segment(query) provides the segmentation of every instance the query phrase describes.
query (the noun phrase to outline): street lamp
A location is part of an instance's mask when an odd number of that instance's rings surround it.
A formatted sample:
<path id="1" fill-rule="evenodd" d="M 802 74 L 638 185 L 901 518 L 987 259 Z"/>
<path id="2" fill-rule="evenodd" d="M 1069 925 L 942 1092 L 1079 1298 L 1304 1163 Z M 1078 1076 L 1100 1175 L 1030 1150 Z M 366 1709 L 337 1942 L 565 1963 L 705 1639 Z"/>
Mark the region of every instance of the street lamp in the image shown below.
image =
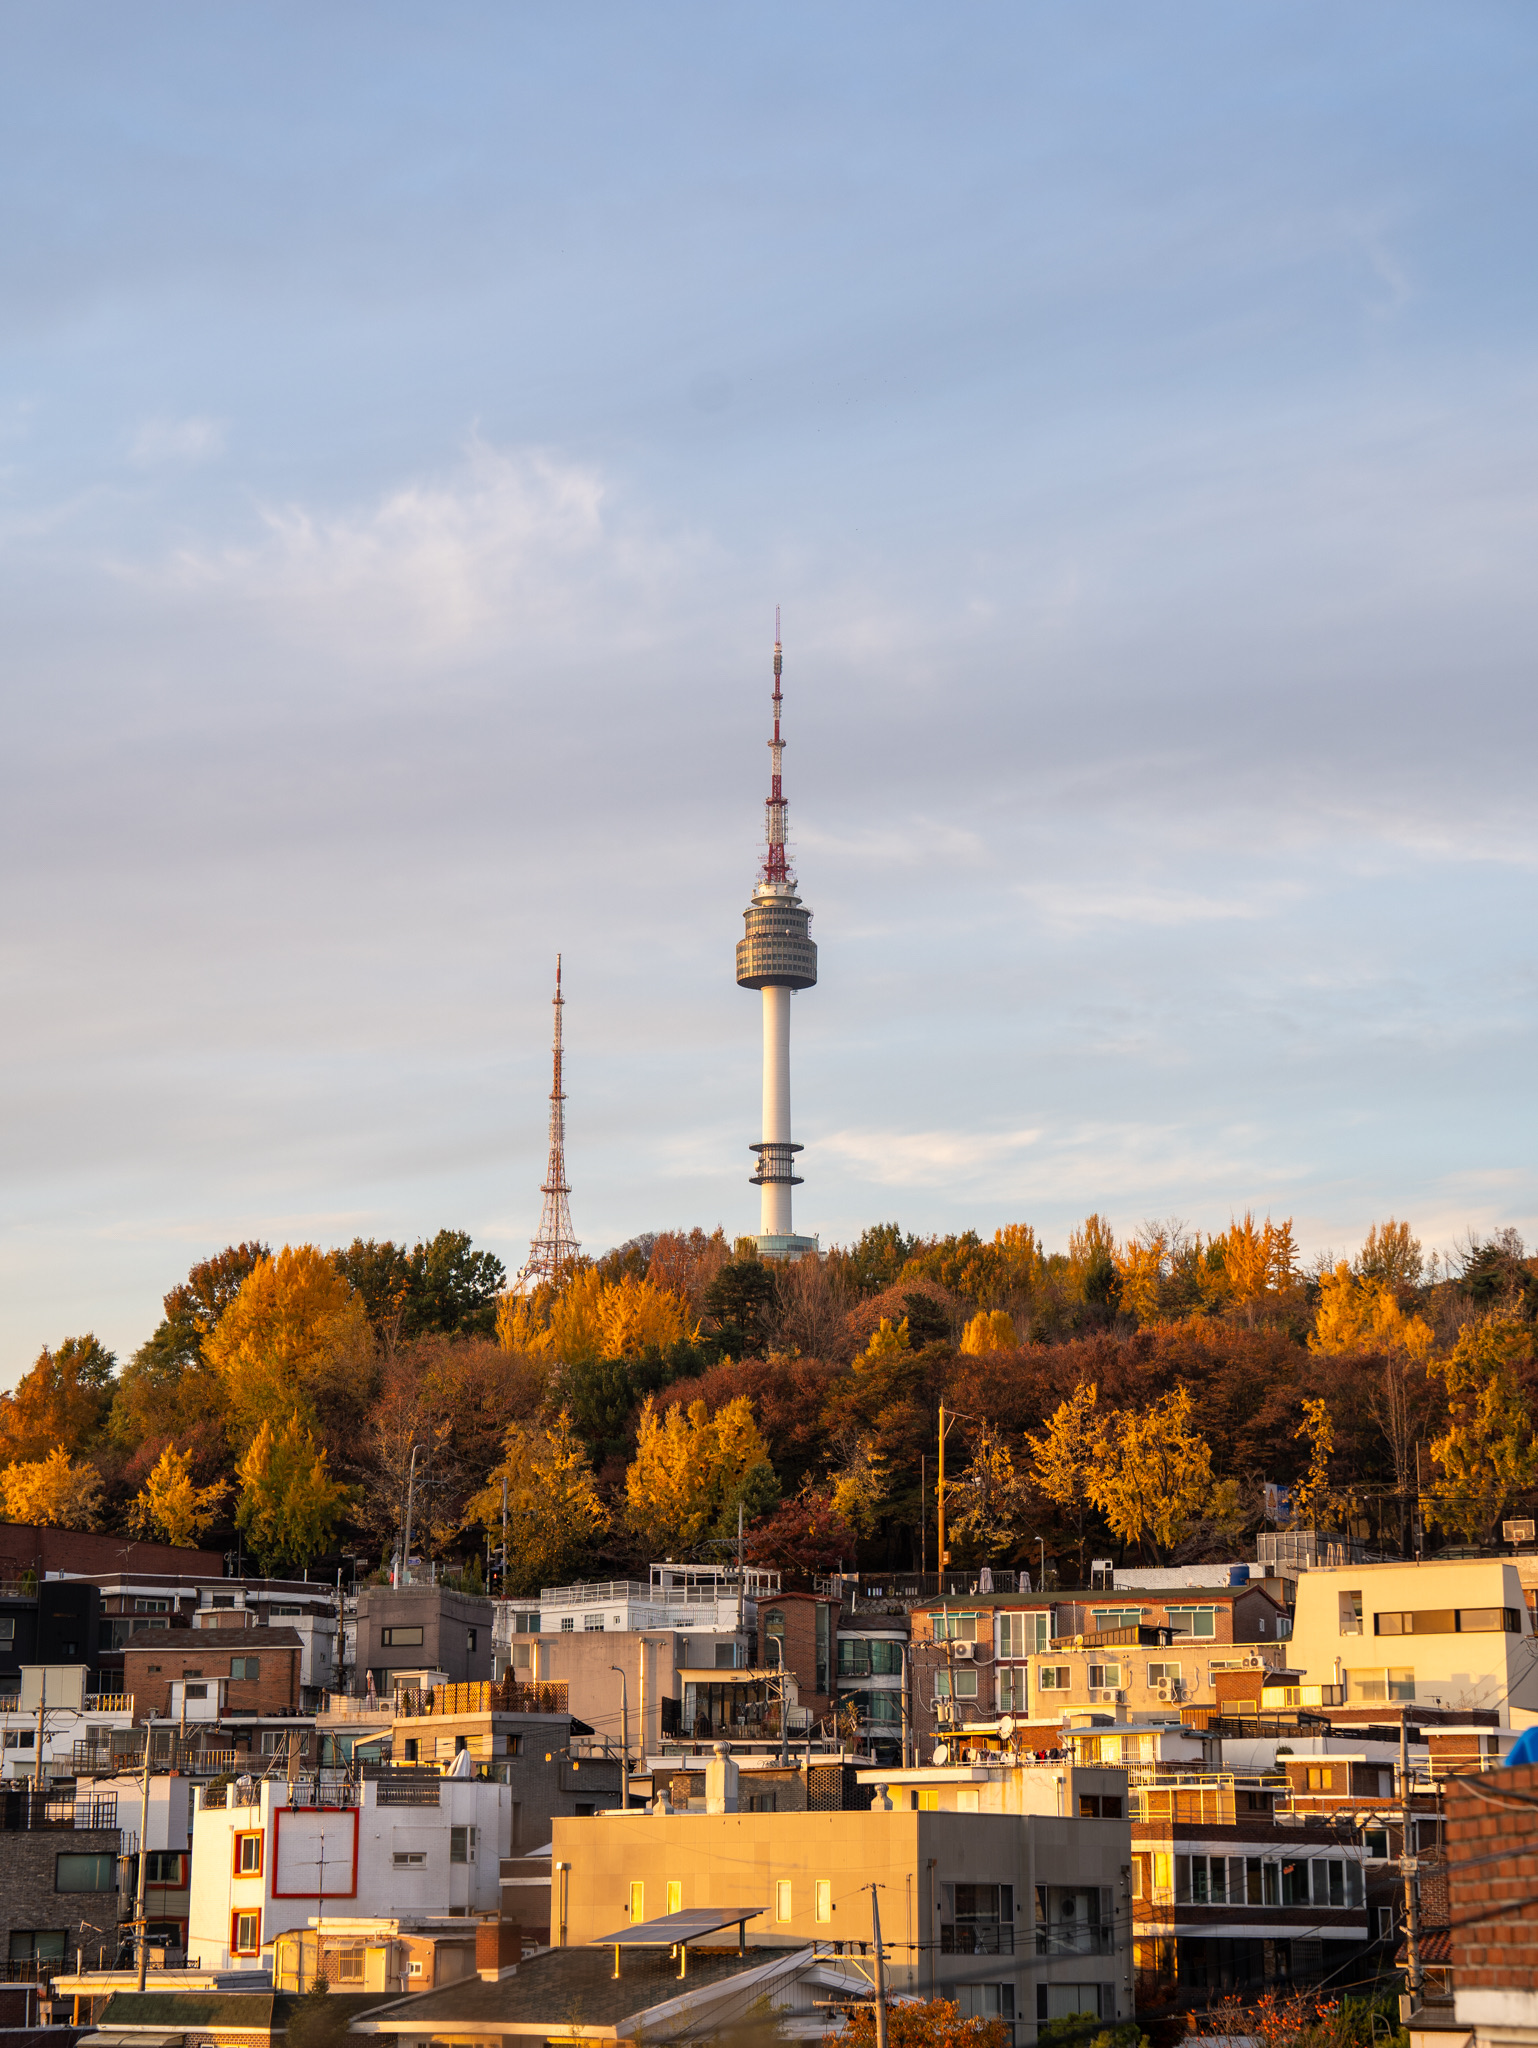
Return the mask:
<path id="1" fill-rule="evenodd" d="M 775 1645 L 778 1652 L 780 1675 L 779 1704 L 781 1759 L 781 1767 L 788 1767 L 788 1728 L 783 1637 L 776 1634 L 765 1638 Z"/>
<path id="2" fill-rule="evenodd" d="M 628 1724 L 628 1690 L 626 1674 L 620 1666 L 610 1666 L 612 1672 L 621 1677 L 622 1697 L 622 1744 L 623 1752 L 622 1775 L 622 1806 L 627 1812 L 630 1804 Z"/>

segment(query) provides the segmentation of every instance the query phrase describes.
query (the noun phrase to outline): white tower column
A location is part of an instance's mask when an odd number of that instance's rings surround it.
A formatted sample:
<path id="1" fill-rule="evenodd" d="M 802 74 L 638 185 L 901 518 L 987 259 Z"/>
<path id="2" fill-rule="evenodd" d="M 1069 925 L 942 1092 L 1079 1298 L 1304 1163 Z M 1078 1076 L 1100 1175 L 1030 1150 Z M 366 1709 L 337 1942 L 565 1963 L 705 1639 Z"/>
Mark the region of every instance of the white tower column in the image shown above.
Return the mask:
<path id="1" fill-rule="evenodd" d="M 762 987 L 763 1020 L 763 1065 L 762 1138 L 765 1144 L 786 1148 L 784 1155 L 788 1166 L 791 1137 L 790 1073 L 790 1034 L 791 988 L 782 984 Z M 787 1180 L 765 1181 L 761 1187 L 761 1234 L 788 1237 L 792 1234 L 792 1184 Z"/>

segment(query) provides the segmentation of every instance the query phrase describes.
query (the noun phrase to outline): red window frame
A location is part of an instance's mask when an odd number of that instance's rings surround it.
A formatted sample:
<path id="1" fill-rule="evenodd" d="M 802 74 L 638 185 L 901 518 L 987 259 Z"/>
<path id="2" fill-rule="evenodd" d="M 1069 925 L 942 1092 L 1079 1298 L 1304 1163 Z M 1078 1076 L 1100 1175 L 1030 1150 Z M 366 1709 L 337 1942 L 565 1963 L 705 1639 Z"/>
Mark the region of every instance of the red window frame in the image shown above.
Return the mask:
<path id="1" fill-rule="evenodd" d="M 261 1908 L 236 1908 L 231 1915 L 230 1938 L 230 1953 L 234 1955 L 259 1954 L 261 1949 Z M 247 1947 L 239 1946 L 239 1924 L 242 1919 L 252 1919 L 255 1923 L 255 1944 Z"/>
<path id="2" fill-rule="evenodd" d="M 265 1864 L 265 1850 L 264 1835 L 261 1830 L 240 1830 L 234 1831 L 232 1839 L 232 1874 L 236 1879 L 247 1878 L 259 1878 L 263 1875 Z M 241 1856 L 242 1844 L 255 1840 L 257 1847 L 257 1860 L 254 1868 L 242 1867 Z"/>

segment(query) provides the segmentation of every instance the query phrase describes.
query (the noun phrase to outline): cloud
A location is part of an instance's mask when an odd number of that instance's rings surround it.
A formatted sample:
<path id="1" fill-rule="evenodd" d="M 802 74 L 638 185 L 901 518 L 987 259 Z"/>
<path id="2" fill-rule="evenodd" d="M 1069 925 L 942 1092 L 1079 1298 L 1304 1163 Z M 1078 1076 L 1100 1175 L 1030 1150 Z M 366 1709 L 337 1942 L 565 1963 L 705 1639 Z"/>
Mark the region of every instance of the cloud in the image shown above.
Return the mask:
<path id="1" fill-rule="evenodd" d="M 222 423 L 206 418 L 191 417 L 183 419 L 154 418 L 141 423 L 130 444 L 130 456 L 135 463 L 147 467 L 169 464 L 193 465 L 207 461 L 223 453 L 225 446 L 225 430 Z"/>
<path id="2" fill-rule="evenodd" d="M 841 1159 L 877 1186 L 948 1186 L 988 1171 L 1041 1142 L 1041 1130 L 1028 1129 L 1004 1133 L 984 1133 L 953 1131 L 900 1132 L 877 1130 L 842 1130 L 820 1139 L 818 1149 Z"/>

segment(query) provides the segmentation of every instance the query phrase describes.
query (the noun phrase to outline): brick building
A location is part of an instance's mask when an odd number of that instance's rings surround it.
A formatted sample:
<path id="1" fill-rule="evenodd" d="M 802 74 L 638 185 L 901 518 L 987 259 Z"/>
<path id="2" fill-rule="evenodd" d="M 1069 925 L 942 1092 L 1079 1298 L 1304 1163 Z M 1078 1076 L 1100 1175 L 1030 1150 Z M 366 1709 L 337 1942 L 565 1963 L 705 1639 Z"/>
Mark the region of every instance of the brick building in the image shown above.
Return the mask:
<path id="1" fill-rule="evenodd" d="M 835 1695 L 837 1642 L 840 1605 L 837 1599 L 814 1593 L 788 1592 L 760 1602 L 758 1613 L 758 1666 L 766 1670 L 777 1670 L 782 1649 L 786 1669 L 794 1676 L 799 1706 L 814 1723 L 832 1713 Z"/>
<path id="2" fill-rule="evenodd" d="M 1446 1832 L 1454 2008 L 1457 2031 L 1468 2035 L 1469 2048 L 1503 2048 L 1533 2041 L 1538 2029 L 1538 1764 L 1451 1777 L 1446 1782 Z M 1414 2015 L 1410 2020 L 1412 2045 L 1416 2038 Z"/>
<path id="3" fill-rule="evenodd" d="M 118 1866 L 120 1838 L 114 1801 L 80 1803 L 17 1791 L 0 1794 L 0 1955 L 12 1979 L 45 1981 L 74 1965 L 81 1953 L 89 1964 L 114 1962 L 118 1946 L 119 1909 Z M 87 1825 L 100 1820 L 113 1823 L 106 1826 Z"/>
<path id="4" fill-rule="evenodd" d="M 51 1526 L 0 1522 L 0 1580 L 19 1582 L 30 1575 L 40 1582 L 50 1574 L 92 1577 L 126 1571 L 189 1572 L 220 1577 L 226 1566 L 221 1552 L 128 1540 L 114 1534 L 72 1530 Z"/>
<path id="5" fill-rule="evenodd" d="M 301 1702 L 301 1638 L 292 1627 L 148 1630 L 135 1635 L 123 1653 L 125 1690 L 133 1696 L 135 1721 L 141 1723 L 153 1718 L 192 1722 L 222 1720 L 229 1716 L 266 1716 L 298 1713 Z"/>

